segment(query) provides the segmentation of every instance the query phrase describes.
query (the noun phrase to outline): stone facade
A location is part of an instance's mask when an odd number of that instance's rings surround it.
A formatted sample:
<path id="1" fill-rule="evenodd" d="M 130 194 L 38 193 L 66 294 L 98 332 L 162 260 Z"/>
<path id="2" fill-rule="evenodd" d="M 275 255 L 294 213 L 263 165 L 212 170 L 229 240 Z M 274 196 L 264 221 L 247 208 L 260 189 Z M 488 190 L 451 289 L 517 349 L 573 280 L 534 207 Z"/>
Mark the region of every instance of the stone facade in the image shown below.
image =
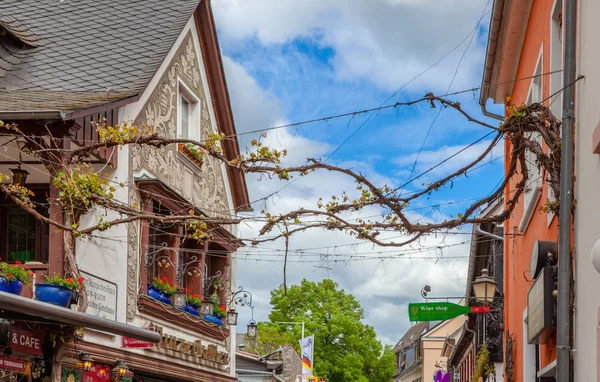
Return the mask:
<path id="1" fill-rule="evenodd" d="M 282 352 L 283 368 L 282 372 L 278 376 L 286 382 L 297 382 L 297 376 L 302 375 L 302 361 L 300 356 L 296 350 L 291 346 L 286 346 Z"/>

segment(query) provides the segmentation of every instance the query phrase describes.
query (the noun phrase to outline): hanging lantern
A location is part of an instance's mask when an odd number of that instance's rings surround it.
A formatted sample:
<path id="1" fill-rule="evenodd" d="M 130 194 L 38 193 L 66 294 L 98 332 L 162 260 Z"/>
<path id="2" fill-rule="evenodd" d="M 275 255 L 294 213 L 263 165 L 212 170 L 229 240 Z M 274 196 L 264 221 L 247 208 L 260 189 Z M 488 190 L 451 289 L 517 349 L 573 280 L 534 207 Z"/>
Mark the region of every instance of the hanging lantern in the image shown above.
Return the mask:
<path id="1" fill-rule="evenodd" d="M 83 353 L 83 351 L 80 355 L 80 359 L 82 362 L 82 366 L 84 371 L 90 371 L 92 367 L 93 363 L 93 359 L 91 355 L 87 353 Z"/>
<path id="2" fill-rule="evenodd" d="M 237 322 L 238 314 L 234 308 L 230 308 L 228 312 L 227 313 L 227 324 L 231 326 L 233 326 L 237 325 Z"/>
<path id="3" fill-rule="evenodd" d="M 119 381 L 129 372 L 126 362 L 117 359 L 114 367 L 111 371 L 111 373 L 114 378 L 115 379 Z"/>
<path id="4" fill-rule="evenodd" d="M 253 320 L 251 320 L 247 326 L 247 336 L 250 338 L 255 338 L 257 334 L 257 326 L 255 321 Z"/>
<path id="5" fill-rule="evenodd" d="M 15 169 L 10 169 L 13 179 L 13 184 L 20 186 L 24 186 L 26 182 L 27 176 L 30 174 L 25 170 L 21 169 L 20 165 Z"/>

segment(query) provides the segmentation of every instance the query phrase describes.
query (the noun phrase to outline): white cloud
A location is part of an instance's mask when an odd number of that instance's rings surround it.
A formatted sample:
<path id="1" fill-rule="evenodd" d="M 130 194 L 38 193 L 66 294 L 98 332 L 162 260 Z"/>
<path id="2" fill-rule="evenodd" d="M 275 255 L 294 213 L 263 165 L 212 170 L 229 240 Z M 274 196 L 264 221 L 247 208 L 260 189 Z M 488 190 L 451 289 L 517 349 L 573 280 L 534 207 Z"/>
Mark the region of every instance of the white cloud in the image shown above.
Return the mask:
<path id="1" fill-rule="evenodd" d="M 392 163 L 400 167 L 396 173 L 401 176 L 406 176 L 409 174 L 413 164 L 418 155 L 418 162 L 413 174 L 419 174 L 442 162 L 444 160 L 464 149 L 465 150 L 451 159 L 437 167 L 427 174 L 427 178 L 422 178 L 420 181 L 433 178 L 435 179 L 447 175 L 472 162 L 480 156 L 489 146 L 491 142 L 490 140 L 485 140 L 467 148 L 468 145 L 459 145 L 443 146 L 433 150 L 423 150 L 420 155 L 417 152 L 392 159 Z M 497 159 L 503 155 L 504 147 L 501 140 L 492 150 L 488 156 L 473 168 L 474 169 L 480 166 L 484 166 L 491 161 L 501 166 L 502 161 Z"/>
<path id="2" fill-rule="evenodd" d="M 227 79 L 237 133 L 243 133 L 275 125 L 284 120 L 279 102 L 271 93 L 262 89 L 257 83 L 255 79 L 248 74 L 244 67 L 227 56 L 223 56 L 223 63 Z"/>
<path id="3" fill-rule="evenodd" d="M 337 55 L 334 64 L 339 77 L 370 77 L 383 87 L 393 86 L 422 68 L 432 55 L 441 54 L 439 46 L 449 46 L 445 40 L 460 40 L 474 24 L 472 16 L 481 11 L 483 4 L 462 0 L 455 0 L 439 3 L 412 0 L 388 0 L 375 3 L 360 1 L 351 2 L 331 1 L 222 1 L 215 1 L 214 7 L 221 30 L 229 38 L 245 38 L 255 35 L 265 43 L 281 43 L 296 37 L 318 37 L 322 44 L 335 46 Z M 313 230 L 291 237 L 291 250 L 319 247 L 302 253 L 292 252 L 288 266 L 288 284 L 298 284 L 304 277 L 315 282 L 328 277 L 339 283 L 340 287 L 355 295 L 365 310 L 365 322 L 374 326 L 381 340 L 390 344 L 395 343 L 408 327 L 407 303 L 420 300 L 419 288 L 429 283 L 436 292 L 458 296 L 464 293 L 465 258 L 444 259 L 468 254 L 468 244 L 459 244 L 469 236 L 429 237 L 406 248 L 377 248 L 370 244 L 354 240 L 346 234 L 320 230 Z M 284 212 L 301 207 L 314 208 L 319 197 L 329 198 L 342 192 L 355 190 L 356 185 L 349 177 L 333 173 L 319 172 L 293 182 L 247 177 L 251 201 L 258 199 L 286 187 L 266 202 L 253 205 L 257 211 L 264 209 L 273 214 Z M 223 57 L 238 133 L 275 125 L 286 120 L 279 102 L 268 89 L 264 89 L 241 65 L 230 58 Z M 270 291 L 283 283 L 282 241 L 263 244 L 256 250 L 240 250 L 237 256 L 237 282 L 253 294 L 255 320 L 266 320 L 270 309 Z M 287 164 L 299 164 L 307 157 L 325 157 L 333 148 L 326 142 L 296 134 L 294 130 L 283 129 L 270 132 L 264 141 L 268 146 L 288 149 Z M 339 161 L 340 165 L 352 167 L 381 184 L 393 185 L 393 179 L 376 171 L 373 163 L 381 158 L 366 155 L 363 162 Z M 240 224 L 241 236 L 247 238 L 256 237 L 260 222 Z M 420 12 L 433 12 L 432 25 L 415 22 Z M 376 215 L 381 211 L 373 207 L 358 213 L 348 214 L 348 218 Z M 238 331 L 243 331 L 251 311 L 241 309 Z M 420 163 L 425 166 L 435 160 L 435 152 L 423 152 Z M 447 19 L 444 25 L 451 33 L 441 33 L 438 17 Z M 431 75 L 437 82 L 450 72 L 446 73 Z M 380 257 L 374 260 L 361 260 L 359 256 Z M 424 256 L 441 258 L 437 259 L 416 259 Z M 242 147 L 251 138 L 243 137 Z M 395 31 L 386 36 L 385 28 Z M 443 218 L 438 212 L 433 218 Z"/>
<path id="4" fill-rule="evenodd" d="M 487 2 L 468 0 L 376 0 L 356 0 L 352 1 L 334 0 L 245 0 L 219 0 L 214 2 L 214 10 L 221 35 L 227 39 L 244 40 L 255 38 L 265 45 L 286 43 L 296 39 L 317 41 L 321 46 L 334 48 L 334 56 L 332 60 L 338 78 L 347 80 L 362 79 L 372 81 L 381 88 L 387 90 L 395 89 L 432 64 L 462 40 L 473 30 Z M 434 90 L 446 90 L 461 55 L 466 47 L 466 42 L 443 62 L 413 84 L 410 88 L 414 90 L 424 87 Z M 478 82 L 485 42 L 476 39 L 463 61 L 454 89 L 462 89 Z"/>

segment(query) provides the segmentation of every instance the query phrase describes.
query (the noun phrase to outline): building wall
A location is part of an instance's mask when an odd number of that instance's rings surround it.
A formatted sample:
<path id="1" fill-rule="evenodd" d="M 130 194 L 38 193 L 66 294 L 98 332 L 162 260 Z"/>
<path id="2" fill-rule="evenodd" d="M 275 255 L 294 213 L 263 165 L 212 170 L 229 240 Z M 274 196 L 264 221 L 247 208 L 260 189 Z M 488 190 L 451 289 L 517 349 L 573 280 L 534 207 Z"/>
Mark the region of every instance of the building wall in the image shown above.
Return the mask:
<path id="1" fill-rule="evenodd" d="M 535 240 L 543 240 L 556 241 L 558 236 L 557 218 L 552 219 L 549 225 L 549 215 L 540 211 L 540 207 L 548 200 L 548 190 L 543 173 L 542 176 L 541 194 L 536 204 L 530 221 L 523 233 L 519 229 L 524 213 L 524 197 L 522 196 L 509 219 L 504 224 L 506 236 L 504 248 L 504 270 L 505 332 L 515 337 L 513 357 L 514 362 L 513 373 L 515 381 L 531 382 L 523 379 L 524 365 L 524 350 L 527 346 L 527 340 L 523 334 L 523 314 L 527 306 L 527 294 L 533 283 L 526 277 L 530 268 L 530 256 Z M 516 76 L 517 79 L 534 75 L 541 51 L 542 59 L 542 74 L 550 71 L 550 19 L 554 1 L 533 1 Z M 526 104 L 532 80 L 515 81 L 511 97 L 515 105 Z M 554 337 L 546 344 L 540 346 L 540 369 L 556 358 L 555 341 Z M 505 197 L 507 201 L 521 178 L 517 173 L 505 188 Z M 542 79 L 542 99 L 549 97 L 550 79 L 546 74 Z M 509 165 L 512 149 L 507 140 L 505 146 L 505 170 Z M 522 234 L 522 236 L 511 236 L 510 234 Z"/>
<path id="2" fill-rule="evenodd" d="M 440 369 L 434 365 L 442 360 L 441 354 L 445 339 L 457 331 L 464 323 L 466 319 L 466 316 L 462 315 L 453 319 L 445 321 L 425 334 L 422 338 L 423 358 L 423 371 L 422 376 L 424 381 L 433 380 L 434 373 Z"/>
<path id="3" fill-rule="evenodd" d="M 575 173 L 576 177 L 574 199 L 577 203 L 574 222 L 575 230 L 574 238 L 575 256 L 575 285 L 574 350 L 574 381 L 597 381 L 600 374 L 597 370 L 598 366 L 598 353 L 596 349 L 599 342 L 597 334 L 598 320 L 598 308 L 600 304 L 600 275 L 592 265 L 590 257 L 593 245 L 600 237 L 597 225 L 597 220 L 600 207 L 597 201 L 600 184 L 600 156 L 593 154 L 592 135 L 600 120 L 598 109 L 600 102 L 600 72 L 598 68 L 599 53 L 596 47 L 600 33 L 600 27 L 596 17 L 600 11 L 600 3 L 596 1 L 578 1 L 578 26 L 577 73 L 585 75 L 585 80 L 577 82 L 576 93 L 576 120 Z"/>
<path id="4" fill-rule="evenodd" d="M 231 360 L 229 365 L 215 366 L 203 361 L 191 362 L 183 357 L 175 357 L 168 351 L 157 350 L 152 352 L 128 349 L 132 353 L 149 354 L 163 362 L 171 362 L 194 368 L 235 376 L 235 341 L 232 335 L 224 341 L 218 341 L 208 336 L 201 337 L 181 328 L 176 324 L 136 314 L 138 291 L 139 263 L 144 261 L 139 239 L 140 231 L 138 222 L 114 227 L 97 235 L 102 238 L 82 239 L 77 241 L 77 257 L 81 269 L 116 284 L 118 289 L 117 304 L 117 320 L 145 328 L 151 322 L 164 327 L 170 334 L 189 341 L 201 340 L 203 345 L 213 344 L 218 346 L 219 351 L 229 351 Z M 173 87 L 168 86 L 174 81 L 189 82 L 184 84 L 189 88 L 193 88 L 201 104 L 201 123 L 196 127 L 205 131 L 217 131 L 216 120 L 208 84 L 206 70 L 193 16 L 186 25 L 167 57 L 138 101 L 120 109 L 120 120 L 142 122 L 154 127 L 159 127 L 159 132 L 172 137 L 172 129 L 176 128 L 176 105 L 171 104 Z M 146 156 L 147 162 L 141 161 L 139 152 L 126 147 L 115 152 L 119 156 L 118 167 L 112 170 L 108 167 L 111 181 L 128 183 L 130 187 L 116 187 L 115 196 L 118 201 L 127 202 L 138 199 L 132 176 L 134 170 L 146 171 L 172 187 L 184 199 L 204 210 L 208 215 L 214 215 L 215 210 L 234 211 L 230 186 L 224 166 L 207 157 L 201 170 L 197 168 L 176 152 L 151 150 Z M 117 348 L 121 347 L 121 337 L 90 332 L 86 336 L 86 341 Z M 82 227 L 97 222 L 102 211 L 83 218 Z M 157 171 L 167 158 L 171 161 L 161 171 Z M 237 233 L 237 226 L 229 226 L 230 232 Z M 172 106 L 165 116 L 165 106 Z M 231 274 L 230 282 L 235 282 L 235 275 Z M 203 180 L 194 179 L 201 173 Z M 233 326 L 231 333 L 236 332 Z"/>

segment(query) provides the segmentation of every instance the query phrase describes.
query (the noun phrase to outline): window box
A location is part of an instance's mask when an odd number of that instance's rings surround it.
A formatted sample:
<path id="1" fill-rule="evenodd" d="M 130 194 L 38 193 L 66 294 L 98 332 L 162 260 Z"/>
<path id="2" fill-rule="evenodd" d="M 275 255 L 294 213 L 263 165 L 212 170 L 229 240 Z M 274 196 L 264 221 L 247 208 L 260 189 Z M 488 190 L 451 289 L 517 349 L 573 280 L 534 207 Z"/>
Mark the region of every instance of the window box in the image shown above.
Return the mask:
<path id="1" fill-rule="evenodd" d="M 211 337 L 216 340 L 223 341 L 230 335 L 229 330 L 227 327 L 209 323 L 200 317 L 197 317 L 174 308 L 171 306 L 166 306 L 144 295 L 140 295 L 138 302 L 139 309 L 142 314 L 171 322 L 177 326 L 191 331 L 197 334 Z"/>
<path id="2" fill-rule="evenodd" d="M 178 146 L 178 151 L 184 155 L 188 159 L 198 167 L 202 167 L 203 162 L 203 158 L 202 149 L 191 144 L 187 144 L 179 143 Z"/>

